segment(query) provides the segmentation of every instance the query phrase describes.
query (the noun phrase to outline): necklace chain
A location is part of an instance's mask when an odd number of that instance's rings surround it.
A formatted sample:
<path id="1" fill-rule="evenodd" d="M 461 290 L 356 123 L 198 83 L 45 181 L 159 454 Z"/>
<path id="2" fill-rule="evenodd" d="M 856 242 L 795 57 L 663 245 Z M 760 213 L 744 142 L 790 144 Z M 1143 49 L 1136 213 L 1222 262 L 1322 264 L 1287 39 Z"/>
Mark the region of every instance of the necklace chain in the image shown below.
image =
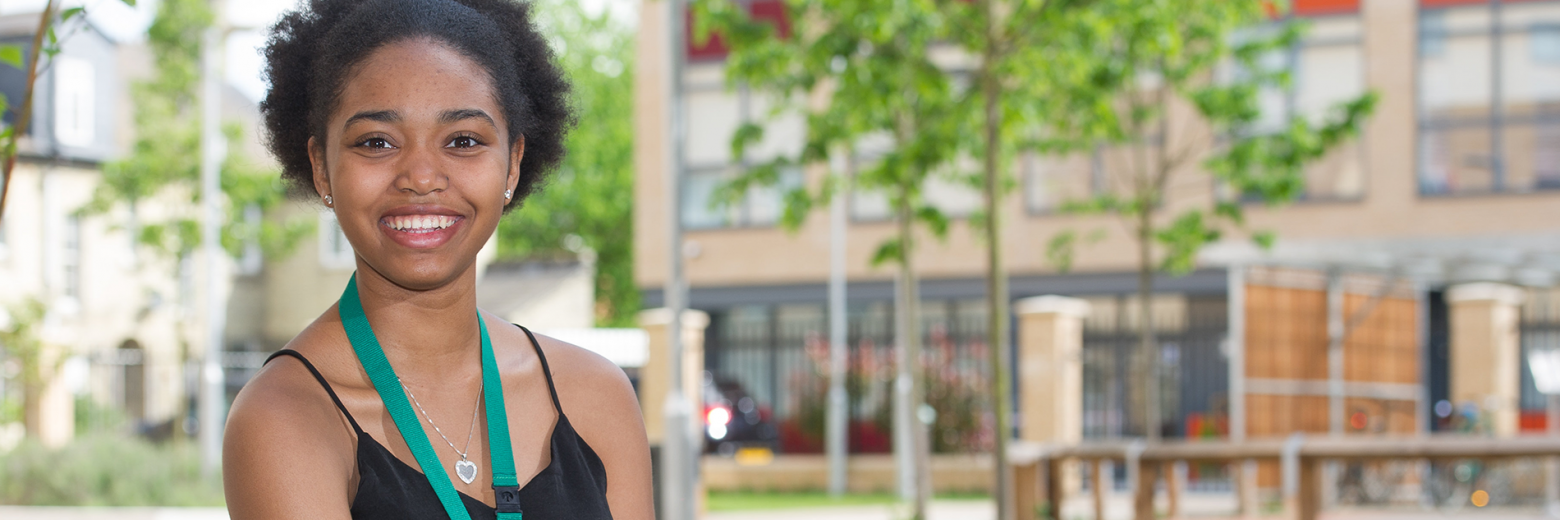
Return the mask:
<path id="1" fill-rule="evenodd" d="M 467 455 L 469 452 L 470 445 L 479 414 L 480 408 L 481 398 L 483 394 L 485 383 L 479 385 L 479 391 L 477 394 L 477 401 L 474 405 L 473 417 L 471 425 L 468 429 L 468 438 L 466 442 L 466 446 L 464 450 L 455 448 L 453 444 L 442 432 L 439 427 L 435 424 L 407 385 L 397 376 L 398 381 L 405 390 L 413 403 L 425 419 L 456 453 L 460 455 L 463 461 L 468 459 Z"/>

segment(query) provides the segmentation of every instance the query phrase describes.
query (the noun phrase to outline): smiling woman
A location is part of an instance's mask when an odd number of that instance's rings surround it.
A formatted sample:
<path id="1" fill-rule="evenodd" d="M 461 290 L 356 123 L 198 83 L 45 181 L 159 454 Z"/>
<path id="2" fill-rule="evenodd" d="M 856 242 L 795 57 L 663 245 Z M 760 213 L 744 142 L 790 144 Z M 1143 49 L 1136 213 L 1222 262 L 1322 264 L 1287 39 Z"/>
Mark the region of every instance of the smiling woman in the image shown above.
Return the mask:
<path id="1" fill-rule="evenodd" d="M 271 149 L 299 193 L 316 196 L 333 212 L 354 252 L 357 271 L 338 302 L 289 343 L 239 394 L 230 413 L 223 460 L 226 493 L 232 518 L 521 518 L 650 518 L 652 514 L 648 449 L 636 397 L 621 369 L 593 353 L 505 322 L 475 307 L 476 258 L 504 212 L 518 205 L 560 161 L 569 120 L 566 83 L 529 18 L 528 6 L 503 0 L 313 0 L 275 24 L 265 53 L 272 87 L 262 105 Z"/>

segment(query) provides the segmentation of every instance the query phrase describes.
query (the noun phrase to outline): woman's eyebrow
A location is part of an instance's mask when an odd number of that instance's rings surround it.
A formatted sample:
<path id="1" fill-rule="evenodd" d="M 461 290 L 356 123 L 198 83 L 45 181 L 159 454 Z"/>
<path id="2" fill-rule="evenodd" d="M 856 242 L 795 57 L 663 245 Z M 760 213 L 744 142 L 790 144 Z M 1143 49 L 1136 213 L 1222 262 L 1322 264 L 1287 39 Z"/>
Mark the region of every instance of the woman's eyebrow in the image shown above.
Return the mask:
<path id="1" fill-rule="evenodd" d="M 344 128 L 349 127 L 360 120 L 364 120 L 385 123 L 395 123 L 402 120 L 401 114 L 394 110 L 381 110 L 377 111 L 367 111 L 359 112 L 350 117 L 343 125 Z"/>
<path id="2" fill-rule="evenodd" d="M 486 121 L 490 125 L 496 127 L 496 122 L 485 112 L 479 109 L 456 109 L 444 111 L 440 116 L 439 124 L 449 124 L 468 119 L 478 119 Z"/>

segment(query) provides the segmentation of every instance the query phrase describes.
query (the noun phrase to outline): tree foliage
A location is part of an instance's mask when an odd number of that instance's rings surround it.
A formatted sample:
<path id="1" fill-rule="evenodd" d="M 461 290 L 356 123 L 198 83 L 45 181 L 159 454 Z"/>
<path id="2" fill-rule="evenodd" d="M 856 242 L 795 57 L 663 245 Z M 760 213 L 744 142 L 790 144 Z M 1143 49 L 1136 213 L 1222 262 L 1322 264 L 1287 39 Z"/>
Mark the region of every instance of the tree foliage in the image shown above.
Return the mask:
<path id="1" fill-rule="evenodd" d="M 609 326 L 634 326 L 640 298 L 633 277 L 633 186 L 632 67 L 634 33 L 605 11 L 598 14 L 589 14 L 576 2 L 537 3 L 539 26 L 548 32 L 555 50 L 572 83 L 573 103 L 580 123 L 569 135 L 565 160 L 548 185 L 530 196 L 523 205 L 506 216 L 498 230 L 500 259 L 544 258 L 571 255 L 571 235 L 597 254 L 595 281 L 598 321 Z"/>
<path id="2" fill-rule="evenodd" d="M 133 215 L 128 230 L 139 243 L 169 257 L 182 257 L 199 246 L 199 200 L 201 129 L 198 93 L 201 76 L 202 36 L 215 20 L 207 2 L 200 0 L 162 0 L 146 40 L 154 60 L 154 76 L 133 84 L 135 137 L 129 156 L 103 165 L 102 180 L 83 212 L 100 215 L 124 203 Z M 230 255 L 239 256 L 246 243 L 258 242 L 267 256 L 284 256 L 302 239 L 313 231 L 313 219 L 274 220 L 245 218 L 251 207 L 263 214 L 280 206 L 286 199 L 286 187 L 276 170 L 261 166 L 240 153 L 244 129 L 236 124 L 225 124 L 223 130 L 228 152 L 221 166 L 221 188 L 227 203 L 221 240 Z M 187 200 L 190 204 L 168 207 L 170 215 L 162 220 L 139 222 L 140 204 L 156 197 Z"/>
<path id="3" fill-rule="evenodd" d="M 921 358 L 920 296 L 914 260 L 920 229 L 940 238 L 947 234 L 950 219 L 926 197 L 926 188 L 934 176 L 962 179 L 956 163 L 962 121 L 958 103 L 961 87 L 938 60 L 938 51 L 947 49 L 948 26 L 939 1 L 911 0 L 890 4 L 865 0 L 791 0 L 786 3 L 786 33 L 775 22 L 753 19 L 743 3 L 729 0 L 712 0 L 694 3 L 696 39 L 718 32 L 731 48 L 724 67 L 728 86 L 745 86 L 779 99 L 767 120 L 790 114 L 806 119 L 804 139 L 800 154 L 748 158 L 748 149 L 765 138 L 763 121 L 743 124 L 731 141 L 733 155 L 751 166 L 717 190 L 716 204 L 737 202 L 757 185 L 775 186 L 780 168 L 817 165 L 842 155 L 852 171 L 831 173 L 821 182 L 788 190 L 782 224 L 795 230 L 815 206 L 829 203 L 845 188 L 882 194 L 888 199 L 897 233 L 877 246 L 872 263 L 895 265 L 899 282 L 896 307 L 901 386 L 896 387 L 896 445 L 909 452 L 912 467 L 901 469 L 914 478 L 913 518 L 924 518 L 930 487 L 928 432 L 913 419 L 925 405 L 925 378 L 914 366 Z"/>
<path id="4" fill-rule="evenodd" d="M 1305 168 L 1353 137 L 1378 98 L 1373 92 L 1340 104 L 1318 121 L 1295 116 L 1278 129 L 1261 128 L 1263 91 L 1290 87 L 1290 71 L 1265 65 L 1264 58 L 1297 45 L 1307 28 L 1303 22 L 1277 16 L 1281 6 L 1268 2 L 1099 0 L 1094 22 L 1110 28 L 1098 32 L 1097 53 L 1083 75 L 1096 79 L 1094 89 L 1078 91 L 1068 103 L 1097 107 L 1090 137 L 1097 143 L 1124 149 L 1133 157 L 1125 171 L 1111 173 L 1121 180 L 1109 190 L 1062 204 L 1065 212 L 1117 215 L 1131 221 L 1159 252 L 1150 268 L 1181 274 L 1195 268 L 1197 251 L 1233 231 L 1245 232 L 1262 246 L 1272 242 L 1271 232 L 1246 228 L 1245 209 L 1249 203 L 1279 205 L 1301 198 L 1306 188 Z M 1204 132 L 1189 129 L 1188 121 L 1166 114 L 1176 105 L 1189 105 L 1196 120 L 1209 128 Z M 1196 181 L 1197 175 L 1222 188 L 1215 196 L 1174 189 Z M 1052 242 L 1059 247 L 1077 235 L 1063 231 Z M 1071 255 L 1057 254 L 1064 266 Z"/>

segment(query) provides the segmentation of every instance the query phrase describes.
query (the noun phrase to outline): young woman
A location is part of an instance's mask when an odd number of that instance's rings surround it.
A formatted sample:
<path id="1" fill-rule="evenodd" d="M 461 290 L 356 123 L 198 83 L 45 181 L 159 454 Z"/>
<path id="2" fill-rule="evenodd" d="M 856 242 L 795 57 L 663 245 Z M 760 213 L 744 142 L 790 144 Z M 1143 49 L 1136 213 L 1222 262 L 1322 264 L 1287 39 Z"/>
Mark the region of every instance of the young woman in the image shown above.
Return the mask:
<path id="1" fill-rule="evenodd" d="M 475 255 L 493 234 L 503 213 L 519 204 L 560 160 L 569 119 L 566 82 L 523 5 L 506 0 L 311 0 L 276 23 L 266 50 L 271 90 L 261 106 L 272 151 L 282 163 L 283 175 L 334 212 L 356 255 L 357 272 L 340 299 L 279 352 L 239 394 L 231 409 L 225 442 L 224 480 L 232 518 L 484 518 L 567 519 L 647 519 L 653 517 L 648 447 L 635 394 L 621 369 L 595 354 L 512 325 L 476 307 Z"/>

